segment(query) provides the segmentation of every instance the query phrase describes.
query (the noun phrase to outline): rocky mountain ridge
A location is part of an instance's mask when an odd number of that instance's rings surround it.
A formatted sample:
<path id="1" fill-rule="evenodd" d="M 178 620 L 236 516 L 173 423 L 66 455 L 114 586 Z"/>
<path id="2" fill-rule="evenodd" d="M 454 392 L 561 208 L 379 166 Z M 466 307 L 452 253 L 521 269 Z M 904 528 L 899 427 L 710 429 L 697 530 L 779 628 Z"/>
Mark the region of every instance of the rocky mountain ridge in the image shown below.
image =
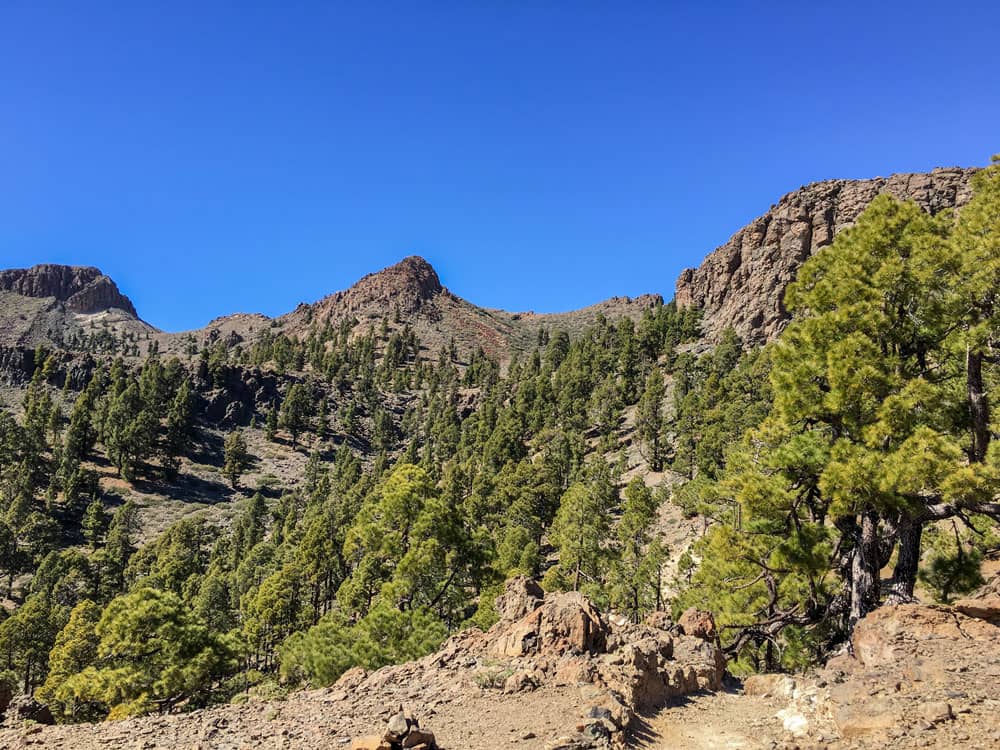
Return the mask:
<path id="1" fill-rule="evenodd" d="M 138 314 L 131 300 L 122 293 L 112 279 L 95 267 L 70 266 L 51 264 L 39 264 L 27 269 L 12 269 L 0 271 L 0 291 L 6 291 L 30 298 L 53 298 L 64 305 L 67 310 L 78 313 L 91 314 L 117 308 L 138 319 Z"/>
<path id="2" fill-rule="evenodd" d="M 777 337 L 789 318 L 783 304 L 784 291 L 806 259 L 831 243 L 838 232 L 851 225 L 874 198 L 883 193 L 914 202 L 931 213 L 962 207 L 971 197 L 970 180 L 977 168 L 937 168 L 929 173 L 898 174 L 864 180 L 831 180 L 813 183 L 785 195 L 769 211 L 738 231 L 724 244 L 708 255 L 699 267 L 683 271 L 676 283 L 675 298 L 678 305 L 702 309 L 704 330 L 709 340 L 715 340 L 729 326 L 748 342 L 763 343 Z"/>
<path id="3" fill-rule="evenodd" d="M 314 303 L 301 303 L 295 310 L 273 319 L 257 314 L 237 314 L 216 319 L 200 330 L 164 334 L 139 321 L 135 306 L 99 268 L 47 265 L 0 271 L 0 294 L 15 295 L 0 305 L 0 345 L 34 346 L 38 342 L 58 344 L 75 321 L 59 319 L 58 311 L 38 304 L 40 300 L 53 299 L 60 311 L 86 315 L 112 312 L 117 329 L 136 337 L 154 333 L 161 351 L 184 351 L 192 338 L 205 343 L 221 337 L 250 342 L 265 329 L 277 328 L 289 335 L 304 336 L 317 321 L 339 325 L 348 320 L 361 332 L 389 318 L 412 327 L 432 357 L 440 347 L 454 345 L 465 357 L 480 348 L 503 361 L 533 345 L 540 328 L 565 328 L 571 333 L 590 324 L 599 313 L 613 320 L 625 316 L 638 320 L 646 309 L 662 303 L 662 296 L 616 297 L 572 312 L 549 314 L 521 313 L 482 308 L 445 289 L 435 269 L 425 259 L 412 255 Z M 832 242 L 836 234 L 850 225 L 875 197 L 883 192 L 914 201 L 930 213 L 961 207 L 971 196 L 970 178 L 978 169 L 954 167 L 861 180 L 838 179 L 812 183 L 783 196 L 770 210 L 735 233 L 727 242 L 709 254 L 698 268 L 685 269 L 675 283 L 675 300 L 679 306 L 701 309 L 706 341 L 713 342 L 729 326 L 750 343 L 764 343 L 778 335 L 789 319 L 781 298 L 804 260 Z M 34 300 L 15 304 L 16 299 Z"/>

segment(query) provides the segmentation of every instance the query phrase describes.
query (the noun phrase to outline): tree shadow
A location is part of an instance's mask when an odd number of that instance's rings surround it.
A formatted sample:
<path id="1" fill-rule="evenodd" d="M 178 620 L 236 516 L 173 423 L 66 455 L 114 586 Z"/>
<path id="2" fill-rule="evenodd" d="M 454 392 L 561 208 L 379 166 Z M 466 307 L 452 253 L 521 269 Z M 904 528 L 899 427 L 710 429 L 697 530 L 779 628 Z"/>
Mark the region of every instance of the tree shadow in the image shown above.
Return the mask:
<path id="1" fill-rule="evenodd" d="M 188 458 L 195 463 L 221 468 L 224 460 L 224 441 L 223 436 L 200 430 L 198 438 L 192 440 L 184 454 Z"/>
<path id="2" fill-rule="evenodd" d="M 170 499 L 190 503 L 197 502 L 211 505 L 232 501 L 234 492 L 229 486 L 220 481 L 209 480 L 190 473 L 181 473 L 172 481 L 153 479 L 141 479 L 132 484 L 137 491 L 147 494 L 161 495 Z"/>

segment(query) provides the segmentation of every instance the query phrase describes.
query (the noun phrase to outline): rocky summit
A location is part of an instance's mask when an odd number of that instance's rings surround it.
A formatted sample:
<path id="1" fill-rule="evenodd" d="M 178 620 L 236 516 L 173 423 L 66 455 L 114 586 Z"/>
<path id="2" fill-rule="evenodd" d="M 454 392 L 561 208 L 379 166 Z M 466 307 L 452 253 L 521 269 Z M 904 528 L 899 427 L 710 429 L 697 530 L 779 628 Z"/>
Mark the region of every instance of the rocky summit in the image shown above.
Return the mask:
<path id="1" fill-rule="evenodd" d="M 91 314 L 115 308 L 123 311 L 134 317 L 139 317 L 131 300 L 120 292 L 114 281 L 96 268 L 45 264 L 41 264 L 25 269 L 13 269 L 0 271 L 0 291 L 5 291 L 32 298 L 53 298 L 64 305 L 67 310 L 78 313 Z"/>
<path id="2" fill-rule="evenodd" d="M 702 309 L 704 331 L 710 340 L 717 340 L 722 331 L 731 327 L 747 342 L 762 343 L 774 339 L 787 323 L 789 316 L 783 305 L 783 293 L 804 261 L 832 242 L 836 234 L 852 224 L 877 195 L 887 193 L 903 200 L 911 200 L 930 213 L 962 207 L 971 197 L 970 180 L 976 169 L 940 168 L 929 173 L 901 174 L 864 180 L 831 180 L 810 184 L 784 196 L 769 211 L 738 231 L 723 245 L 712 252 L 698 268 L 684 270 L 676 282 L 675 297 L 677 304 Z"/>

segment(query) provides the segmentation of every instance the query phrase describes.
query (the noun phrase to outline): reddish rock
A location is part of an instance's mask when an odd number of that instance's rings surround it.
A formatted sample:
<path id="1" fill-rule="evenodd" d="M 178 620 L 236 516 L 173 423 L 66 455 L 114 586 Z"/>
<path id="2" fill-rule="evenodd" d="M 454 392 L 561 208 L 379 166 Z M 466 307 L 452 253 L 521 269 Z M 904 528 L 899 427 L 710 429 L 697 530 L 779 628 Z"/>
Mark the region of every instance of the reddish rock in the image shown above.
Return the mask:
<path id="1" fill-rule="evenodd" d="M 717 636 L 717 631 L 713 615 L 709 612 L 692 607 L 682 614 L 678 621 L 678 624 L 685 635 L 696 637 L 708 640 L 714 640 Z"/>
<path id="2" fill-rule="evenodd" d="M 543 653 L 551 655 L 560 655 L 566 653 L 601 653 L 605 650 L 608 628 L 601 615 L 591 602 L 579 593 L 570 592 L 554 595 L 549 598 L 539 607 L 512 625 L 501 623 L 494 627 L 488 635 L 492 640 L 490 651 L 498 656 L 517 657 Z"/>
<path id="3" fill-rule="evenodd" d="M 512 621 L 521 619 L 541 606 L 544 600 L 544 591 L 536 581 L 524 576 L 520 576 L 511 579 L 505 583 L 504 591 L 495 599 L 495 607 L 501 620 Z"/>

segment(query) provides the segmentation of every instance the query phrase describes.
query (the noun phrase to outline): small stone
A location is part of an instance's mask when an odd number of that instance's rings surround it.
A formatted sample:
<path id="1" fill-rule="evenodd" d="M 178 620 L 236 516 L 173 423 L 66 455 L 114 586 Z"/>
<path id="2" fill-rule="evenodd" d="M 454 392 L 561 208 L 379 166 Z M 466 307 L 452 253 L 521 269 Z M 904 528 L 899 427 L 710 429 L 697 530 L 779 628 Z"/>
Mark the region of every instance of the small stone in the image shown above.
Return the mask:
<path id="1" fill-rule="evenodd" d="M 954 716 L 950 703 L 941 701 L 923 703 L 920 709 L 922 718 L 929 723 L 934 725 L 953 720 Z"/>
<path id="2" fill-rule="evenodd" d="M 387 727 L 385 737 L 388 741 L 393 742 L 399 741 L 406 735 L 409 728 L 409 724 L 403 711 L 399 711 L 390 718 Z"/>

